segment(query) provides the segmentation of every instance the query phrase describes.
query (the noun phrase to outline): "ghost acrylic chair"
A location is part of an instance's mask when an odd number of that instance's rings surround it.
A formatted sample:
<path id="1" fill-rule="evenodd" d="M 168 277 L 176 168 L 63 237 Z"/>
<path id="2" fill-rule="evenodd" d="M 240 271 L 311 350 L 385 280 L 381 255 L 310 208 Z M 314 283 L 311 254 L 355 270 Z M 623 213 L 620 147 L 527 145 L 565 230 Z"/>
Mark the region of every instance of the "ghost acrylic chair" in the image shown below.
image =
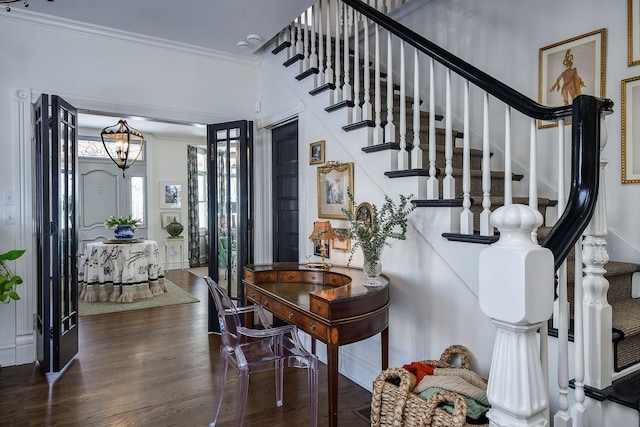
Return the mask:
<path id="1" fill-rule="evenodd" d="M 315 427 L 317 423 L 317 393 L 318 359 L 301 345 L 295 325 L 290 325 L 272 328 L 267 320 L 262 305 L 256 305 L 237 308 L 221 287 L 207 276 L 205 280 L 215 303 L 221 332 L 220 367 L 217 390 L 212 413 L 210 426 L 215 426 L 221 407 L 223 393 L 229 363 L 239 371 L 239 387 L 234 426 L 242 426 L 247 398 L 250 372 L 275 370 L 276 406 L 283 406 L 283 366 L 307 369 L 308 377 L 310 426 Z M 241 325 L 240 314 L 251 313 L 260 324 L 258 330 Z"/>

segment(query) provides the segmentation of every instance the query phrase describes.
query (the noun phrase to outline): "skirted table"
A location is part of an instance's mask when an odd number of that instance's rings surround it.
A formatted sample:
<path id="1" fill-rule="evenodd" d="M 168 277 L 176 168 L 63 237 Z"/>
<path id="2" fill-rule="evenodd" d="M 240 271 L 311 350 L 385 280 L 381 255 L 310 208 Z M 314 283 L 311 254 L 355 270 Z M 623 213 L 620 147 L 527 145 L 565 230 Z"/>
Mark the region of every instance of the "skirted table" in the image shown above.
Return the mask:
<path id="1" fill-rule="evenodd" d="M 164 274 L 160 261 L 158 242 L 147 240 L 137 242 L 91 243 L 87 244 L 79 270 L 78 277 L 80 299 L 86 302 L 106 301 L 115 302 L 131 302 L 137 299 L 149 298 L 167 291 L 164 281 Z"/>

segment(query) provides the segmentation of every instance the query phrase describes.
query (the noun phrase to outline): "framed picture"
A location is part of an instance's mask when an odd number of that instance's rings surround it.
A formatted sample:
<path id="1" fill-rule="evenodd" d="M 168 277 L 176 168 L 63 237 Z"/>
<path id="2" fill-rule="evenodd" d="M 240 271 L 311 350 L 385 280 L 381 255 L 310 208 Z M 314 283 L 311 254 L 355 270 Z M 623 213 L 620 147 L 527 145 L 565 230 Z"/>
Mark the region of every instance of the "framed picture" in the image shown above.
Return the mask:
<path id="1" fill-rule="evenodd" d="M 332 239 L 332 249 L 334 249 L 346 251 L 350 251 L 351 249 L 351 240 L 345 237 L 340 237 Z M 339 233 L 341 232 L 345 233 L 349 231 L 345 228 L 334 228 L 335 231 Z"/>
<path id="2" fill-rule="evenodd" d="M 314 255 L 319 256 L 326 258 L 330 258 L 330 247 L 329 240 L 322 240 L 316 239 L 312 242 L 314 242 Z"/>
<path id="3" fill-rule="evenodd" d="M 168 212 L 162 212 L 161 214 L 161 218 L 162 228 L 166 228 L 168 224 L 172 223 L 174 220 L 179 223 L 181 222 L 181 217 L 180 213 Z"/>
<path id="4" fill-rule="evenodd" d="M 628 0 L 628 65 L 631 66 L 640 64 L 640 0 Z"/>
<path id="5" fill-rule="evenodd" d="M 372 205 L 366 202 L 363 202 L 357 206 L 355 215 L 356 221 L 360 222 L 371 232 L 373 231 L 372 228 L 374 213 Z"/>
<path id="6" fill-rule="evenodd" d="M 309 164 L 312 165 L 317 164 L 321 164 L 325 163 L 325 140 L 314 142 L 310 144 L 310 152 L 309 157 L 310 159 Z"/>
<path id="7" fill-rule="evenodd" d="M 606 29 L 599 30 L 541 48 L 539 52 L 539 101 L 542 105 L 551 106 L 561 106 L 571 104 L 574 98 L 582 94 L 605 97 L 605 61 Z M 538 128 L 557 126 L 557 122 L 538 121 Z"/>
<path id="8" fill-rule="evenodd" d="M 171 182 L 160 182 L 160 208 L 165 209 L 177 209 L 181 207 L 182 184 Z"/>
<path id="9" fill-rule="evenodd" d="M 323 166 L 318 167 L 317 180 L 318 217 L 322 218 L 343 219 L 348 219 L 341 209 L 352 210 L 352 204 L 349 199 L 348 194 L 349 188 L 353 195 L 353 163 L 346 163 L 330 162 Z"/>
<path id="10" fill-rule="evenodd" d="M 622 130 L 621 141 L 621 154 L 622 158 L 621 165 L 622 183 L 640 183 L 640 76 L 627 79 L 622 81 L 622 101 L 621 126 Z"/>

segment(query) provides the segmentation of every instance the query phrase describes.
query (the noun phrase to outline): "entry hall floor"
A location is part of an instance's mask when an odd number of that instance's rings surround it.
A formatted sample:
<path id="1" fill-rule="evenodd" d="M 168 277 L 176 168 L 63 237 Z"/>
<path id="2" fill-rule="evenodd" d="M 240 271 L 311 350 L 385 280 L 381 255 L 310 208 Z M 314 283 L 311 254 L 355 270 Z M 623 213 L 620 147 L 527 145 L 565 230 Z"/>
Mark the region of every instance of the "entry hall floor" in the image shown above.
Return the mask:
<path id="1" fill-rule="evenodd" d="M 166 272 L 166 277 L 198 298 L 201 302 L 85 317 L 79 321 L 79 353 L 64 373 L 48 380 L 35 364 L 0 368 L 0 425 L 15 426 L 204 426 L 208 424 L 217 379 L 220 336 L 207 333 L 207 289 L 203 279 L 188 271 L 172 270 Z M 258 373 L 251 376 L 244 426 L 305 426 L 308 422 L 306 370 L 285 369 L 284 406 L 278 409 L 275 404 L 274 378 L 271 372 Z M 370 403 L 371 393 L 340 375 L 339 389 L 339 424 L 355 427 L 369 424 L 352 412 Z M 230 368 L 218 426 L 233 425 L 237 385 L 236 377 Z M 328 426 L 326 365 L 321 364 L 319 378 L 318 426 Z"/>

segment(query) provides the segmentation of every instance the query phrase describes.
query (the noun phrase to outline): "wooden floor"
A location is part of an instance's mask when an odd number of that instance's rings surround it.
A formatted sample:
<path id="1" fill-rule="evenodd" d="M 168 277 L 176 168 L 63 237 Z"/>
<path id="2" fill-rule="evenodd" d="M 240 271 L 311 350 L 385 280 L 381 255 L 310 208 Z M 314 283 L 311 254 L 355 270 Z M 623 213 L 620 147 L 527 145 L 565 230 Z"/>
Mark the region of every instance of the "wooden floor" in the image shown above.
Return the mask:
<path id="1" fill-rule="evenodd" d="M 203 426 L 208 424 L 213 396 L 215 392 L 220 339 L 218 335 L 207 333 L 207 289 L 202 278 L 186 271 L 172 270 L 166 273 L 167 278 L 200 299 L 200 303 L 178 305 L 84 317 L 79 322 L 80 348 L 77 356 L 64 373 L 54 378 L 48 378 L 41 374 L 36 364 L 0 368 L 0 426 Z M 308 424 L 306 371 L 288 368 L 285 372 L 284 407 L 275 407 L 274 381 L 272 373 L 252 374 L 244 426 L 303 426 Z M 364 426 L 369 424 L 352 411 L 370 404 L 370 392 L 341 376 L 339 387 L 339 424 L 352 427 Z M 232 425 L 237 393 L 237 380 L 230 369 L 218 426 Z M 318 426 L 328 426 L 326 366 L 320 366 Z"/>

